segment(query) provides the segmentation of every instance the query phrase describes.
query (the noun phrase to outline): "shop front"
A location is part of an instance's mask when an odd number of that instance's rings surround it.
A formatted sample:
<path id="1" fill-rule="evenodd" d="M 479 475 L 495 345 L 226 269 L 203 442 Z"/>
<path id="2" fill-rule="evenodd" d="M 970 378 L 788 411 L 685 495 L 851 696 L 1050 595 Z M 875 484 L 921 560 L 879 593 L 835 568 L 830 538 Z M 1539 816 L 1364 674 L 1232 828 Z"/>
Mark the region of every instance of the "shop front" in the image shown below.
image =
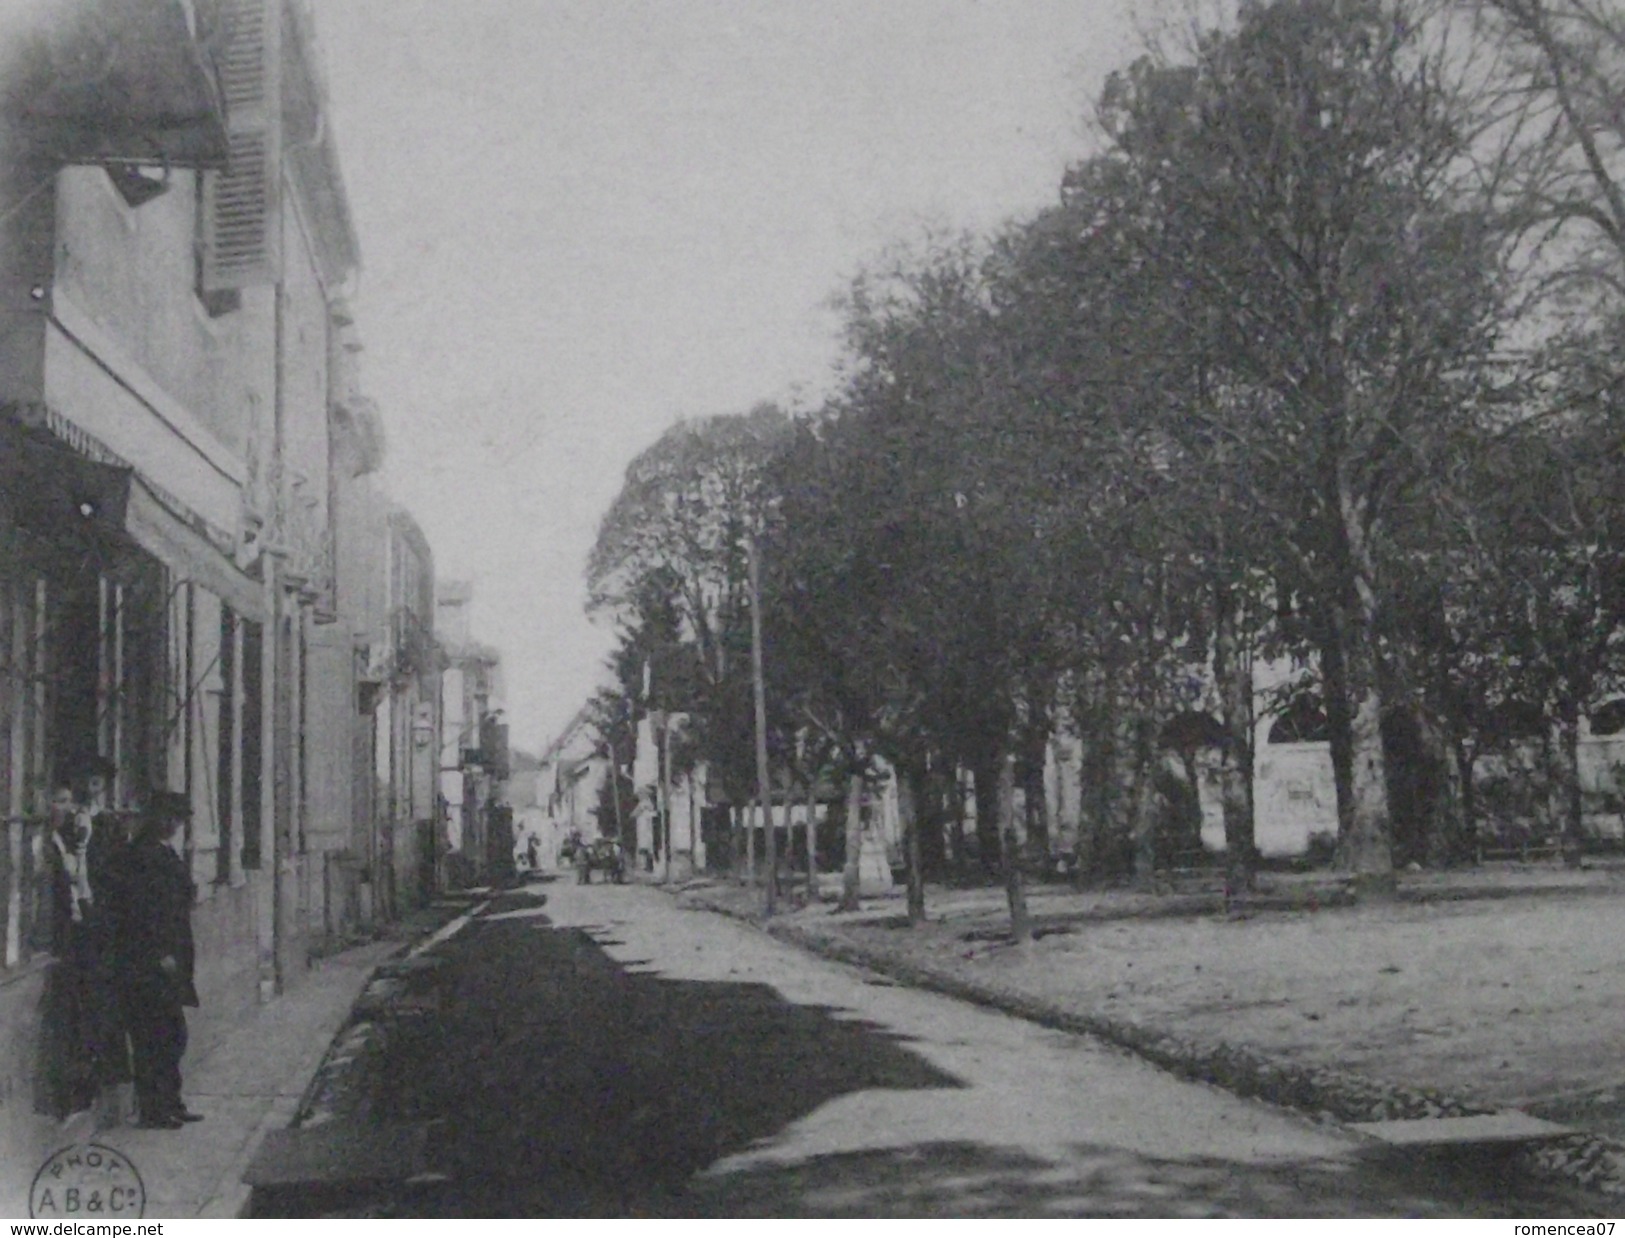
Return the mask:
<path id="1" fill-rule="evenodd" d="M 196 1028 L 198 1045 L 257 1000 L 271 941 L 260 929 L 264 811 L 265 657 L 263 588 L 245 576 L 132 469 L 94 459 L 24 412 L 0 411 L 0 800 L 6 811 L 0 855 L 0 959 L 0 1161 L 27 1156 L 61 1134 L 60 1123 L 86 1113 L 96 1124 L 118 1123 L 128 1102 L 121 1038 L 89 1036 L 99 993 L 85 978 L 98 966 L 94 950 L 66 949 L 58 856 L 49 814 L 53 790 L 67 783 L 84 804 L 87 774 L 98 766 L 108 777 L 98 828 L 116 840 L 152 789 L 186 792 L 194 815 L 181 845 L 198 886 L 199 986 L 211 999 Z"/>

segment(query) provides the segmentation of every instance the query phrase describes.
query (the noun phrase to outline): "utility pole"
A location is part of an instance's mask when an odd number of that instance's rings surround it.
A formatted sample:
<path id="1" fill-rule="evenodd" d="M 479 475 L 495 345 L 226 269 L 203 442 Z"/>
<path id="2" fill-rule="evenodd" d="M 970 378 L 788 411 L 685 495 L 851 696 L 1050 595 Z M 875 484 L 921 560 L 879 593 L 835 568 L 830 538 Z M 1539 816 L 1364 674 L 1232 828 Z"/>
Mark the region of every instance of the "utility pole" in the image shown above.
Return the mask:
<path id="1" fill-rule="evenodd" d="M 664 870 L 664 883 L 670 885 L 672 877 L 672 835 L 670 773 L 670 712 L 663 709 L 660 713 L 661 738 L 659 747 L 660 763 L 660 807 Z"/>
<path id="2" fill-rule="evenodd" d="M 625 832 L 620 801 L 618 743 L 619 727 L 612 724 L 607 744 L 612 810 L 615 822 L 617 848 L 625 848 Z M 630 701 L 622 703 L 627 722 L 633 717 Z M 572 784 L 572 814 L 571 827 L 575 829 L 574 808 L 574 784 Z M 633 856 L 631 862 L 635 865 L 637 857 Z"/>
<path id="3" fill-rule="evenodd" d="M 774 915 L 776 899 L 776 846 L 771 811 L 771 794 L 767 751 L 765 690 L 763 664 L 759 555 L 755 535 L 751 534 L 748 541 L 748 561 L 751 604 L 752 666 L 754 690 L 758 791 L 764 828 L 766 876 L 764 911 L 766 915 Z"/>

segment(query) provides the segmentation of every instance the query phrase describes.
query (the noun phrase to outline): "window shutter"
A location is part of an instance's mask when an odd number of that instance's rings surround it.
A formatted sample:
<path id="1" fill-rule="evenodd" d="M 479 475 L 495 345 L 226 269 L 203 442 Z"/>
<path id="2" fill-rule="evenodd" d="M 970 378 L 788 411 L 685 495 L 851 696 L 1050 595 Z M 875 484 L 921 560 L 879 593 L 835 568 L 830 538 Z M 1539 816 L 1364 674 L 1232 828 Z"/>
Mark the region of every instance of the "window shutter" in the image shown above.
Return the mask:
<path id="1" fill-rule="evenodd" d="M 222 0 L 221 9 L 225 24 L 217 65 L 227 114 L 228 166 L 222 171 L 205 173 L 203 287 L 206 292 L 227 291 L 276 282 L 280 273 L 280 192 L 281 130 L 279 70 L 280 66 L 281 0 Z"/>

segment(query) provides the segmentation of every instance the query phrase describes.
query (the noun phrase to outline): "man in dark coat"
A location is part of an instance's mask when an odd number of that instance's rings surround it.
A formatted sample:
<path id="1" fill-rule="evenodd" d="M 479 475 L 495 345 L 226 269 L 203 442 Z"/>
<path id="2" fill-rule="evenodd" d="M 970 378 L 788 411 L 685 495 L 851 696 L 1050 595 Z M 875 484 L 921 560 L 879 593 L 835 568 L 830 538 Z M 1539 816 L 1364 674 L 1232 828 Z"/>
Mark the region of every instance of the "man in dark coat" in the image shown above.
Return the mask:
<path id="1" fill-rule="evenodd" d="M 125 1014 L 129 1030 L 141 1127 L 175 1129 L 202 1116 L 189 1112 L 182 1101 L 180 1065 L 188 1039 L 183 1007 L 199 1005 L 193 981 L 194 951 L 190 914 L 196 891 L 185 863 L 169 844 L 191 811 L 187 796 L 162 790 L 153 794 L 149 808 L 124 854 L 118 920 L 119 951 L 123 969 Z"/>
<path id="2" fill-rule="evenodd" d="M 126 823 L 112 807 L 116 767 L 106 757 L 92 756 L 80 770 L 80 802 L 91 829 L 85 854 L 94 906 L 85 908 L 85 925 L 93 949 L 87 976 L 97 1018 L 91 1026 L 96 1038 L 99 1082 L 103 1084 L 128 1082 L 131 1078 L 126 1030 L 123 1021 L 116 925 L 124 866 L 124 853 L 129 841 Z"/>

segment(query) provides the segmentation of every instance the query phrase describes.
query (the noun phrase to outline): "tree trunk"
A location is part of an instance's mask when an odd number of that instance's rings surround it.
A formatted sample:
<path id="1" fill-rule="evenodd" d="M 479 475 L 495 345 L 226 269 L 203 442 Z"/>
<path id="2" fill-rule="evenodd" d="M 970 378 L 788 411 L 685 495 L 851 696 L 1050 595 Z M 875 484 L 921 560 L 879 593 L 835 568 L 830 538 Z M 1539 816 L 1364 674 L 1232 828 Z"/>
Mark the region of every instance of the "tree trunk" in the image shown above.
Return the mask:
<path id="1" fill-rule="evenodd" d="M 1557 752 L 1557 819 L 1560 825 L 1562 854 L 1566 864 L 1576 868 L 1580 863 L 1583 832 L 1583 804 L 1578 752 L 1580 711 L 1577 698 L 1565 694 L 1557 702 L 1554 739 Z"/>
<path id="2" fill-rule="evenodd" d="M 1049 798 L 1047 793 L 1046 768 L 1048 736 L 1045 731 L 1035 728 L 1025 738 L 1020 769 L 1024 796 L 1025 823 L 1028 842 L 1035 852 L 1046 854 L 1050 851 L 1052 836 Z"/>
<path id="3" fill-rule="evenodd" d="M 779 850 L 776 846 L 773 852 L 775 863 L 773 879 L 777 883 L 778 871 L 781 862 L 788 883 L 793 872 L 794 861 L 793 850 L 793 828 L 792 815 L 793 799 L 791 784 L 787 776 L 785 788 L 782 813 L 783 849 Z"/>
<path id="4" fill-rule="evenodd" d="M 980 866 L 985 876 L 993 876 L 998 872 L 1001 841 L 1001 833 L 998 818 L 998 791 L 1001 769 L 998 757 L 988 759 L 979 759 L 972 768 L 974 790 L 976 839 Z"/>
<path id="5" fill-rule="evenodd" d="M 1369 613 L 1357 614 L 1355 606 L 1333 605 L 1323 649 L 1323 696 L 1330 737 L 1339 826 L 1337 868 L 1380 888 L 1391 883 L 1393 865 L 1389 830 L 1386 773 L 1381 731 L 1382 700 L 1377 673 L 1374 617 Z"/>
<path id="6" fill-rule="evenodd" d="M 947 814 L 947 790 L 939 762 L 934 760 L 927 767 L 923 775 L 923 792 L 917 808 L 917 827 L 920 832 L 921 864 L 922 874 L 940 880 L 946 871 L 945 836 L 945 822 Z"/>
<path id="7" fill-rule="evenodd" d="M 1224 740 L 1220 753 L 1219 786 L 1226 850 L 1226 896 L 1233 896 L 1253 890 L 1256 880 L 1256 841 L 1251 782 L 1253 743 L 1253 705 L 1250 667 L 1241 652 L 1236 602 L 1230 590 L 1220 590 L 1216 599 L 1216 619 L 1214 639 L 1214 669 L 1218 691 Z"/>
<path id="8" fill-rule="evenodd" d="M 808 874 L 808 903 L 816 903 L 819 895 L 817 854 L 816 788 L 819 774 L 815 771 L 809 775 L 806 791 L 806 822 L 804 840 Z"/>
<path id="9" fill-rule="evenodd" d="M 1133 755 L 1128 825 L 1129 836 L 1132 841 L 1134 875 L 1137 882 L 1149 886 L 1154 876 L 1156 853 L 1155 779 L 1157 760 L 1154 738 L 1154 728 L 1150 720 L 1142 716 L 1132 722 L 1131 750 Z"/>
<path id="10" fill-rule="evenodd" d="M 1348 872 L 1383 883 L 1393 874 L 1389 830 L 1386 777 L 1380 725 L 1382 706 L 1369 642 L 1357 638 L 1344 657 L 1350 672 L 1351 687 L 1356 690 L 1350 725 L 1351 787 L 1351 831 L 1344 849 L 1344 861 Z"/>
<path id="11" fill-rule="evenodd" d="M 997 784 L 997 816 L 999 836 L 1002 841 L 1002 858 L 1011 925 L 1011 937 L 1017 944 L 1024 944 L 1032 940 L 1031 924 L 1025 896 L 1020 859 L 1020 846 L 1014 822 L 1015 758 L 1013 754 L 1006 754 L 1001 766 Z"/>
<path id="12" fill-rule="evenodd" d="M 743 811 L 743 818 L 746 823 L 746 852 L 745 859 L 747 880 L 752 885 L 756 884 L 759 876 L 757 859 L 758 851 L 757 826 L 755 814 L 750 809 L 748 803 Z"/>
<path id="13" fill-rule="evenodd" d="M 1201 796 L 1201 775 L 1197 749 L 1183 746 L 1178 753 L 1182 770 L 1189 792 L 1189 800 L 1186 806 L 1187 816 L 1181 823 L 1182 832 L 1192 840 L 1197 848 L 1201 849 L 1204 820 Z"/>
<path id="14" fill-rule="evenodd" d="M 949 786 L 952 859 L 955 878 L 962 883 L 968 876 L 967 850 L 965 824 L 965 800 L 959 767 L 955 765 L 950 772 L 951 781 Z"/>
<path id="15" fill-rule="evenodd" d="M 1089 797 L 1094 803 L 1094 818 L 1090 828 L 1091 869 L 1102 875 L 1121 875 L 1124 870 L 1122 845 L 1127 828 L 1123 808 L 1132 785 L 1132 763 L 1125 758 L 1125 736 L 1118 718 L 1120 708 L 1116 670 L 1108 667 L 1103 679 L 1093 715 L 1093 742 L 1088 749 L 1093 760 L 1087 766 L 1094 782 Z"/>
<path id="16" fill-rule="evenodd" d="M 1115 859 L 1114 836 L 1115 803 L 1119 795 L 1115 737 L 1110 726 L 1092 725 L 1086 730 L 1080 729 L 1079 868 L 1096 875 L 1104 875 Z"/>
<path id="17" fill-rule="evenodd" d="M 1337 493 L 1342 552 L 1346 555 L 1346 601 L 1340 598 L 1336 618 L 1350 708 L 1350 831 L 1340 848 L 1346 869 L 1378 888 L 1391 885 L 1393 868 L 1386 776 L 1381 730 L 1383 701 L 1380 671 L 1376 579 L 1364 521 L 1366 510 L 1340 468 Z"/>
<path id="18" fill-rule="evenodd" d="M 1459 862 L 1466 855 L 1472 829 L 1469 817 L 1470 805 L 1470 771 L 1464 770 L 1460 744 L 1445 740 L 1441 735 L 1442 785 L 1441 795 L 1453 806 L 1453 831 L 1443 839 L 1443 849 L 1438 862 L 1447 866 Z"/>
<path id="19" fill-rule="evenodd" d="M 907 913 L 911 923 L 922 923 L 925 918 L 925 897 L 922 861 L 920 806 L 917 790 L 920 780 L 913 770 L 898 768 L 897 775 L 898 807 L 903 836 L 907 889 Z"/>
<path id="20" fill-rule="evenodd" d="M 1425 845 L 1425 861 L 1431 867 L 1444 867 L 1459 848 L 1459 841 L 1464 834 L 1459 776 L 1455 768 L 1450 746 L 1439 728 L 1425 710 L 1417 707 L 1414 711 L 1416 728 L 1434 785 L 1428 818 Z"/>
<path id="21" fill-rule="evenodd" d="M 860 864 L 863 828 L 861 817 L 863 782 L 861 774 L 854 772 L 849 775 L 846 805 L 845 835 L 846 845 L 842 893 L 839 908 L 843 911 L 857 911 L 860 906 Z"/>
<path id="22" fill-rule="evenodd" d="M 1464 846 L 1470 854 L 1466 857 L 1479 861 L 1479 817 L 1475 781 L 1475 756 L 1467 741 L 1458 735 L 1450 745 L 1451 766 L 1458 781 L 1463 833 L 1462 838 Z"/>
<path id="23" fill-rule="evenodd" d="M 1333 631 L 1326 631 L 1321 642 L 1321 698 L 1328 731 L 1329 753 L 1333 775 L 1339 851 L 1353 832 L 1353 767 L 1352 722 L 1349 707 L 1349 691 L 1341 643 Z"/>

